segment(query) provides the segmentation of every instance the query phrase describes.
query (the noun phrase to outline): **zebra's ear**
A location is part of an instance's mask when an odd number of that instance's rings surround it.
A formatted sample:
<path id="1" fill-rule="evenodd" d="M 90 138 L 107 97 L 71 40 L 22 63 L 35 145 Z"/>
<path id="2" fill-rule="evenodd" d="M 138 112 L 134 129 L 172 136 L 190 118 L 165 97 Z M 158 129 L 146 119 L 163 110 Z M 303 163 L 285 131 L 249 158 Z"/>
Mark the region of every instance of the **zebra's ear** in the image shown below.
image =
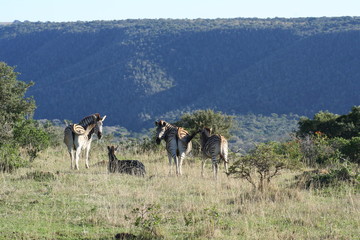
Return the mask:
<path id="1" fill-rule="evenodd" d="M 161 124 L 164 128 L 166 126 L 166 122 L 165 121 L 161 121 Z"/>
<path id="2" fill-rule="evenodd" d="M 111 147 L 109 146 L 107 146 L 109 152 L 111 149 Z"/>
<path id="3" fill-rule="evenodd" d="M 158 122 L 156 121 L 155 120 L 155 125 L 158 126 Z"/>
<path id="4" fill-rule="evenodd" d="M 106 115 L 104 115 L 101 120 L 102 121 L 104 121 L 106 117 Z"/>

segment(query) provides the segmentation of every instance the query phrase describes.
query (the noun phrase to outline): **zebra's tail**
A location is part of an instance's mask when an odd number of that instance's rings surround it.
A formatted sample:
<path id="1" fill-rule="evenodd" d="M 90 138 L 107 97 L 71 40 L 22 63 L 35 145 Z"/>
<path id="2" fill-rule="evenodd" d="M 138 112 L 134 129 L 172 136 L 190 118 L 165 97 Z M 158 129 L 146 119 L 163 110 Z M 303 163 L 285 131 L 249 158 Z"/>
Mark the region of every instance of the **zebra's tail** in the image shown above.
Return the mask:
<path id="1" fill-rule="evenodd" d="M 76 124 L 72 124 L 70 125 L 71 127 L 72 132 L 76 134 L 81 135 L 85 134 L 86 130 L 80 125 Z"/>
<path id="2" fill-rule="evenodd" d="M 227 163 L 229 163 L 228 156 L 228 142 L 225 137 L 221 136 L 220 147 L 220 155 L 223 160 Z"/>
<path id="3" fill-rule="evenodd" d="M 199 132 L 200 134 L 201 130 L 197 130 L 199 131 L 196 131 L 190 135 L 187 135 L 186 140 L 185 140 L 188 144 Z"/>

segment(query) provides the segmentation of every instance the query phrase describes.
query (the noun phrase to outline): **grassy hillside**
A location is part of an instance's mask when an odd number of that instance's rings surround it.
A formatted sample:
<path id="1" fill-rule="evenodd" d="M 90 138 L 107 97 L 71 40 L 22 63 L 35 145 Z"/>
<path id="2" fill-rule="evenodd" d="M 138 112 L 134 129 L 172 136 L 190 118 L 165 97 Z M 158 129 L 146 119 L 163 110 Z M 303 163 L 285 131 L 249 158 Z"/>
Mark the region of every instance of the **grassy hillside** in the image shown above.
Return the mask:
<path id="1" fill-rule="evenodd" d="M 359 221 L 360 197 L 350 188 L 344 188 L 340 191 L 309 191 L 291 187 L 297 172 L 288 172 L 277 179 L 270 191 L 265 194 L 254 194 L 246 181 L 226 177 L 221 171 L 218 182 L 213 182 L 209 163 L 206 178 L 200 178 L 200 163 L 195 159 L 187 159 L 183 177 L 168 176 L 168 166 L 165 152 L 151 155 L 135 155 L 130 152 L 118 153 L 119 158 L 141 159 L 146 166 L 148 174 L 144 179 L 125 175 L 108 174 L 105 166 L 94 164 L 106 159 L 106 146 L 95 142 L 91 155 L 92 167 L 86 171 L 84 161 L 80 161 L 80 171 L 71 171 L 67 152 L 63 146 L 43 152 L 40 158 L 35 161 L 30 169 L 21 169 L 13 175 L 1 174 L 0 178 L 2 186 L 0 190 L 0 239 L 112 239 L 117 233 L 130 233 L 141 237 L 147 232 L 152 238 L 165 239 L 355 239 L 359 234 Z"/>
<path id="2" fill-rule="evenodd" d="M 338 18 L 259 19 L 218 19 L 176 20 L 166 19 L 53 23 L 49 22 L 15 22 L 9 25 L 0 25 L 0 60 L 17 67 L 21 80 L 33 81 L 37 84 L 28 90 L 29 95 L 33 95 L 37 103 L 36 118 L 77 120 L 93 112 L 108 114 L 108 125 L 120 125 L 135 131 L 150 127 L 159 116 L 171 115 L 175 112 L 209 108 L 233 114 L 287 114 L 291 113 L 311 116 L 322 109 L 341 114 L 346 113 L 347 109 L 359 103 L 359 65 L 360 17 L 342 17 Z"/>

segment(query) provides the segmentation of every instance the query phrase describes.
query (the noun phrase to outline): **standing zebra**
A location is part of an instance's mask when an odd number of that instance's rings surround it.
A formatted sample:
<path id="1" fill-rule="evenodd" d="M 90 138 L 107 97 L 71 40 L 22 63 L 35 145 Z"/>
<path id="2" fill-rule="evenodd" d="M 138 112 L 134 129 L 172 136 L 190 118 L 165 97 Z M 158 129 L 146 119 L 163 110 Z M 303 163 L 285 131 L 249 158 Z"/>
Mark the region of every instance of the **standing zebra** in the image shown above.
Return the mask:
<path id="1" fill-rule="evenodd" d="M 203 128 L 201 131 L 200 142 L 201 146 L 201 150 L 205 156 L 202 162 L 202 170 L 201 175 L 204 176 L 204 168 L 206 160 L 206 158 L 210 158 L 212 159 L 212 163 L 213 175 L 215 179 L 217 179 L 218 167 L 218 163 L 217 156 L 220 155 L 220 159 L 224 160 L 224 164 L 226 173 L 228 173 L 228 143 L 226 139 L 222 136 L 217 134 L 218 135 L 211 135 L 211 129 L 207 128 Z"/>
<path id="2" fill-rule="evenodd" d="M 174 162 L 176 167 L 176 175 L 182 175 L 182 163 L 187 154 L 191 151 L 192 147 L 191 139 L 197 134 L 195 133 L 191 135 L 185 130 L 183 128 L 172 125 L 162 120 L 154 122 L 157 127 L 156 132 L 156 144 L 160 144 L 161 140 L 164 139 L 166 143 L 166 148 L 168 155 L 169 163 L 170 167 L 169 174 L 172 174 L 172 158 Z"/>
<path id="3" fill-rule="evenodd" d="M 101 118 L 99 113 L 94 114 L 84 118 L 77 124 L 71 124 L 66 127 L 64 131 L 64 142 L 68 149 L 70 155 L 71 161 L 71 169 L 73 169 L 74 161 L 75 159 L 75 169 L 77 170 L 79 169 L 78 165 L 80 154 L 83 149 L 86 149 L 86 153 L 85 164 L 86 168 L 89 168 L 89 153 L 91 145 L 92 137 L 93 133 L 97 134 L 97 135 L 100 140 L 102 136 L 102 130 L 103 122 L 107 115 Z"/>

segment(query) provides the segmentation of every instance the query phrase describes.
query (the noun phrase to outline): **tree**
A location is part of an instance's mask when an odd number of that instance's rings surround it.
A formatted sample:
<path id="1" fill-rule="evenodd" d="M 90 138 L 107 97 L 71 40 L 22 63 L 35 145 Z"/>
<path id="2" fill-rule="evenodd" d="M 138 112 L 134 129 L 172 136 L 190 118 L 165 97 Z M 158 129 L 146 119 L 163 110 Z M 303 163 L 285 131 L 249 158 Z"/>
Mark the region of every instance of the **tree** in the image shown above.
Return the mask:
<path id="1" fill-rule="evenodd" d="M 360 130 L 360 106 L 354 106 L 349 114 L 341 115 L 337 115 L 332 113 L 319 111 L 321 112 L 314 115 L 314 119 L 301 118 L 299 122 L 299 131 L 296 133 L 300 136 L 303 137 L 308 134 L 314 134 L 319 133 L 325 134 L 328 138 L 341 137 L 346 139 L 350 139 L 353 137 L 359 136 Z"/>
<path id="2" fill-rule="evenodd" d="M 0 126 L 0 145 L 5 142 L 12 138 L 12 131 L 16 123 L 23 120 L 28 117 L 32 116 L 35 109 L 35 101 L 31 98 L 25 98 L 25 94 L 28 88 L 33 85 L 33 82 L 27 83 L 17 80 L 18 73 L 14 72 L 14 68 L 9 66 L 4 62 L 0 62 Z"/>
<path id="3" fill-rule="evenodd" d="M 22 159 L 19 155 L 19 148 L 22 147 L 27 148 L 30 158 L 34 158 L 39 150 L 46 146 L 46 140 L 44 146 L 39 139 L 45 139 L 44 134 L 37 131 L 34 127 L 32 129 L 27 123 L 27 119 L 31 118 L 35 109 L 35 101 L 31 98 L 26 98 L 25 94 L 28 88 L 34 84 L 32 82 L 27 83 L 17 80 L 18 73 L 14 72 L 14 68 L 9 66 L 5 62 L 0 62 L 0 145 L 0 170 L 10 172 L 19 167 L 27 166 L 27 162 Z"/>
<path id="4" fill-rule="evenodd" d="M 229 175 L 232 175 L 236 177 L 246 179 L 253 186 L 254 190 L 258 189 L 259 191 L 263 192 L 270 183 L 273 177 L 280 175 L 282 169 L 293 169 L 299 167 L 300 165 L 299 157 L 301 157 L 299 145 L 295 142 L 279 143 L 272 142 L 259 145 L 247 155 L 239 157 L 229 169 Z"/>

